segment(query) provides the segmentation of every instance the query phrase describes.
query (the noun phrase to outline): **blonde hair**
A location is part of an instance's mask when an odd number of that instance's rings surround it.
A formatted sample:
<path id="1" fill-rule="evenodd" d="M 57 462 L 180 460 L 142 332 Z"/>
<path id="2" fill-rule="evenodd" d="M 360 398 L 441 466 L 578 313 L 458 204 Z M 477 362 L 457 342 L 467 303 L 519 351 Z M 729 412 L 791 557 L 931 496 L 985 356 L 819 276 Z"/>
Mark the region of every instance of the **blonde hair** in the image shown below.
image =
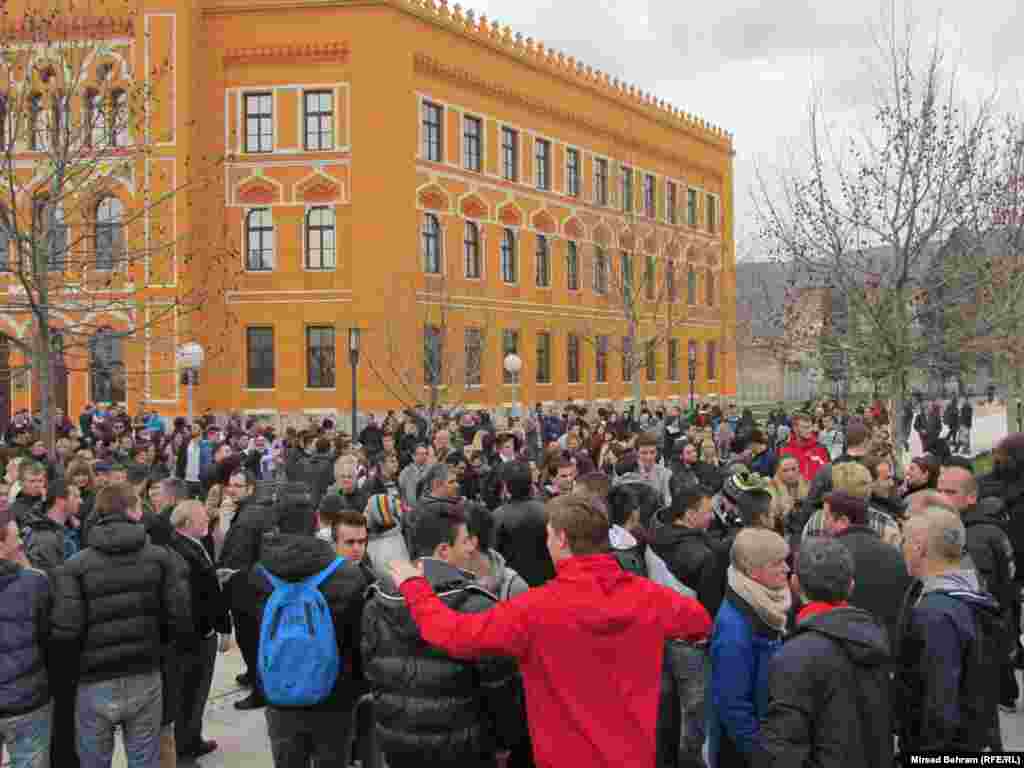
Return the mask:
<path id="1" fill-rule="evenodd" d="M 832 466 L 832 480 L 833 490 L 847 493 L 862 499 L 868 499 L 871 493 L 872 479 L 869 470 L 858 462 L 846 462 Z"/>

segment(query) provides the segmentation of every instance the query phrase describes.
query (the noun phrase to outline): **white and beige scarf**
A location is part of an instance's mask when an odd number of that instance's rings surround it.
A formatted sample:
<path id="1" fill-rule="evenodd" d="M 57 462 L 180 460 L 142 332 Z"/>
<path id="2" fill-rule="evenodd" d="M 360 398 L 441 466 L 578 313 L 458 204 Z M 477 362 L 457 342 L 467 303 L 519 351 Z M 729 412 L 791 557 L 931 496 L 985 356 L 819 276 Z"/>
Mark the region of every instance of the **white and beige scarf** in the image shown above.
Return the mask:
<path id="1" fill-rule="evenodd" d="M 731 564 L 728 569 L 728 585 L 737 595 L 749 604 L 757 614 L 770 626 L 780 632 L 785 629 L 792 602 L 792 594 L 788 585 L 775 589 L 767 587 L 755 581 Z"/>

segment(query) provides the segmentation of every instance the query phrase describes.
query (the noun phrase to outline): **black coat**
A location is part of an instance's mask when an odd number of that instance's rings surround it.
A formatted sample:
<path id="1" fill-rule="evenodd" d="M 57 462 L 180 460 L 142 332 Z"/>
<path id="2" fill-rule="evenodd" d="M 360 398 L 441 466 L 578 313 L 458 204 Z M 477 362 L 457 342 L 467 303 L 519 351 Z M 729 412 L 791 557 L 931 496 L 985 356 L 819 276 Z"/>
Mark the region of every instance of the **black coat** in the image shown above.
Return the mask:
<path id="1" fill-rule="evenodd" d="M 320 587 L 331 613 L 342 670 L 330 695 L 317 705 L 303 708 L 315 711 L 350 712 L 358 699 L 365 691 L 365 684 L 362 679 L 360 651 L 360 632 L 364 593 L 369 583 L 365 571 L 359 563 L 345 562 Z M 267 537 L 259 563 L 277 577 L 285 581 L 294 582 L 305 580 L 329 566 L 337 556 L 329 543 L 311 536 L 280 534 Z M 249 585 L 256 595 L 257 619 L 262 622 L 262 613 L 273 591 L 270 581 L 256 569 L 249 574 Z"/>
<path id="2" fill-rule="evenodd" d="M 1014 584 L 1016 570 L 1014 550 L 1001 517 L 987 514 L 977 507 L 972 507 L 962 515 L 967 537 L 967 550 L 975 566 L 982 587 L 995 597 L 999 604 L 1008 626 L 1012 625 L 1012 616 L 1017 594 Z M 1012 641 L 1013 637 L 1008 637 L 1007 641 Z M 1015 644 L 1010 642 L 1008 648 Z"/>
<path id="3" fill-rule="evenodd" d="M 52 579 L 54 595 L 52 629 L 54 642 L 81 649 L 80 662 L 81 679 L 86 682 L 103 681 L 159 670 L 163 644 L 186 642 L 193 628 L 187 579 L 181 559 L 164 548 L 150 544 L 142 524 L 120 515 L 108 515 L 97 520 L 90 533 L 90 546 L 55 570 Z"/>
<path id="4" fill-rule="evenodd" d="M 555 569 L 547 547 L 546 515 L 543 503 L 535 500 L 511 501 L 494 511 L 494 547 L 505 559 L 508 566 L 520 574 L 530 587 L 537 587 L 555 577 Z"/>
<path id="5" fill-rule="evenodd" d="M 212 632 L 228 634 L 232 631 L 227 597 L 222 591 L 213 562 L 203 545 L 175 531 L 168 545 L 186 562 L 188 569 L 187 575 L 192 607 L 192 633 L 182 644 L 182 651 L 197 653 L 200 649 L 202 640 Z"/>
<path id="6" fill-rule="evenodd" d="M 51 591 L 47 576 L 33 569 L 23 567 L 9 560 L 0 560 L 0 717 L 7 717 L 31 712 L 47 703 L 51 697 L 45 650 L 49 636 L 50 626 Z"/>
<path id="7" fill-rule="evenodd" d="M 269 527 L 272 508 L 264 504 L 256 503 L 249 499 L 244 499 L 238 506 L 225 537 L 218 563 L 219 567 L 247 573 L 260 558 L 260 551 L 264 534 Z"/>
<path id="8" fill-rule="evenodd" d="M 310 457 L 304 462 L 303 471 L 303 478 L 308 485 L 312 494 L 312 502 L 314 507 L 318 507 L 321 499 L 328 489 L 334 482 L 334 460 L 331 455 L 318 453 Z M 359 507 L 361 512 L 364 507 Z"/>
<path id="9" fill-rule="evenodd" d="M 712 605 L 717 610 L 724 593 L 724 585 L 717 589 L 710 583 L 709 572 L 714 564 L 715 553 L 712 541 L 706 531 L 676 526 L 667 521 L 667 513 L 663 511 L 656 514 L 652 519 L 650 544 L 655 553 L 662 558 L 674 576 L 682 583 L 696 592 L 698 599 L 712 615 Z"/>
<path id="10" fill-rule="evenodd" d="M 523 717 L 517 697 L 516 665 L 512 660 L 500 658 L 465 661 L 453 659 L 423 641 L 403 596 L 378 583 L 371 588 L 363 619 L 363 650 L 365 669 L 374 695 L 374 717 L 378 741 L 390 764 L 443 765 L 464 765 L 512 744 L 506 739 L 510 729 L 519 735 Z M 470 614 L 492 609 L 498 599 L 471 582 L 468 575 L 440 561 L 431 560 L 426 575 L 445 604 L 453 610 Z"/>
<path id="11" fill-rule="evenodd" d="M 796 768 L 804 766 L 819 768 L 870 768 L 893 765 L 893 746 L 888 671 L 890 656 L 884 630 L 869 613 L 856 608 L 837 608 L 812 616 L 800 623 L 769 663 L 769 705 L 761 726 L 762 750 L 754 755 L 755 768 Z"/>
<path id="12" fill-rule="evenodd" d="M 884 542 L 874 530 L 865 526 L 851 526 L 838 535 L 838 539 L 850 552 L 854 561 L 854 590 L 849 600 L 851 605 L 866 611 L 879 621 L 886 631 L 889 646 L 895 656 L 900 632 L 899 625 L 904 595 L 911 582 L 902 553 L 894 547 Z"/>
<path id="13" fill-rule="evenodd" d="M 979 479 L 979 498 L 994 497 L 1001 498 L 1004 504 L 1003 514 L 1008 519 L 1007 530 L 1015 555 L 1015 570 L 1018 575 L 1024 575 L 1024 478 L 1007 478 L 992 474 Z"/>

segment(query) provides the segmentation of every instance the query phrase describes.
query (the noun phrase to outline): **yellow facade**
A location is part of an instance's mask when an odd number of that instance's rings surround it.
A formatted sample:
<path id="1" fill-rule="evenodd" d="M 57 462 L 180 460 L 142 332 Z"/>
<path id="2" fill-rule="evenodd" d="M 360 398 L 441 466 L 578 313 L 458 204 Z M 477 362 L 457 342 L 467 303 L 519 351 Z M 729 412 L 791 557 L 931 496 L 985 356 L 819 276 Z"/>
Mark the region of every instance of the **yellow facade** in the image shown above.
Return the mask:
<path id="1" fill-rule="evenodd" d="M 735 393 L 735 308 L 732 141 L 727 133 L 483 19 L 424 0 L 364 0 L 357 2 L 210 0 L 206 2 L 144 2 L 133 24 L 139 69 L 165 55 L 172 71 L 159 120 L 171 137 L 152 160 L 181 175 L 200 158 L 222 158 L 223 187 L 189 190 L 171 224 L 202 247 L 176 271 L 184 285 L 221 285 L 202 314 L 189 316 L 174 332 L 175 342 L 197 339 L 210 352 L 196 394 L 196 407 L 249 412 L 347 413 L 351 400 L 347 328 L 363 329 L 358 380 L 360 410 L 384 411 L 440 395 L 441 400 L 488 407 L 516 401 L 623 400 L 634 394 L 620 363 L 621 338 L 628 333 L 619 295 L 595 292 L 595 259 L 602 248 L 614 277 L 622 251 L 631 254 L 638 274 L 652 256 L 660 273 L 674 264 L 678 298 L 642 309 L 640 337 L 658 334 L 654 382 L 640 369 L 643 396 L 660 401 L 687 394 L 687 348 L 697 342 L 698 394 Z M 184 392 L 171 366 L 143 347 L 126 394 L 130 408 L 143 398 L 168 415 L 182 412 Z M 441 327 L 445 349 L 435 390 L 424 385 L 424 327 Z M 504 383 L 502 368 L 508 331 L 516 331 L 524 369 L 518 389 Z M 311 371 L 310 339 L 326 345 L 334 328 L 334 371 Z M 87 374 L 69 375 L 69 406 L 74 413 L 90 398 Z M 549 334 L 549 381 L 537 382 L 539 334 Z M 599 336 L 609 337 L 606 381 L 596 380 Z M 632 170 L 633 211 L 623 211 L 623 165 Z M 511 231 L 516 275 L 503 274 L 502 252 Z M 234 253 L 238 269 L 229 271 L 203 253 Z M 511 174 L 503 148 L 514 130 L 517 152 Z M 607 165 L 607 203 L 599 201 L 598 166 Z M 569 382 L 569 344 L 578 348 L 577 382 Z M 546 240 L 549 267 L 538 277 L 539 237 Z M 466 329 L 477 329 L 481 350 L 466 353 Z M 570 287 L 568 252 L 575 250 L 579 287 Z M 668 335 L 677 340 L 674 378 L 670 369 Z M 467 244 L 467 222 L 474 224 L 479 250 Z M 653 185 L 653 211 L 644 211 L 648 184 Z M 439 224 L 436 252 L 427 216 Z M 675 186 L 676 209 L 668 211 L 669 183 Z M 546 162 L 538 164 L 538 142 L 546 142 Z"/>

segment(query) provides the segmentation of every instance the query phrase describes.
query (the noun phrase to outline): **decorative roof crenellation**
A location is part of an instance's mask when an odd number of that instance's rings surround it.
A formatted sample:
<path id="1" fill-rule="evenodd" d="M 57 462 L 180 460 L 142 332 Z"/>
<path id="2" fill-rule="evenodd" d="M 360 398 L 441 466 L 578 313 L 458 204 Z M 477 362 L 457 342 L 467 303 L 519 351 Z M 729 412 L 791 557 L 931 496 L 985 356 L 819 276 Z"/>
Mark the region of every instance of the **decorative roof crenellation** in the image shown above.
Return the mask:
<path id="1" fill-rule="evenodd" d="M 444 24 L 506 49 L 517 56 L 545 66 L 564 77 L 574 78 L 593 87 L 598 87 L 612 97 L 630 101 L 660 113 L 659 117 L 672 119 L 682 127 L 702 131 L 731 145 L 733 134 L 703 119 L 680 109 L 648 92 L 594 68 L 573 57 L 547 47 L 541 42 L 512 31 L 509 26 L 488 19 L 484 13 L 478 16 L 470 9 L 464 10 L 458 2 L 449 8 L 449 0 L 399 0 L 403 5 Z"/>

